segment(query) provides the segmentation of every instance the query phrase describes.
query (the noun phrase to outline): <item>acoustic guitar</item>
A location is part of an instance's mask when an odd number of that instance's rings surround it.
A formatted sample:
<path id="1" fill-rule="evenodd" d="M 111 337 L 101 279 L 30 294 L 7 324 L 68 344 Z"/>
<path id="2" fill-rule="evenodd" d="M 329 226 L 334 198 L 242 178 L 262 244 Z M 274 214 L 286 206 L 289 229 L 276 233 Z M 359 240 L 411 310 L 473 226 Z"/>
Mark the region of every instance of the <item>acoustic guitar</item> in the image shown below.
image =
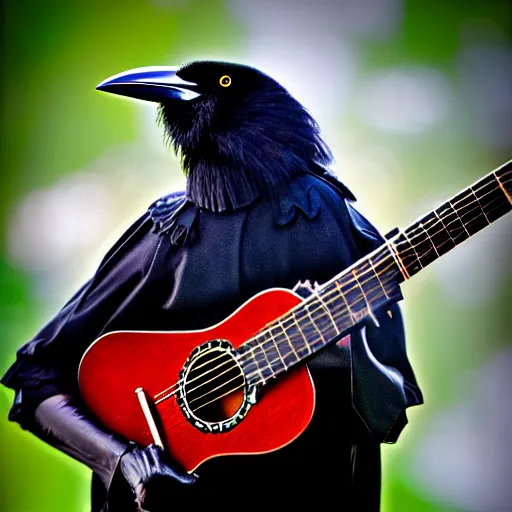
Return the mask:
<path id="1" fill-rule="evenodd" d="M 111 332 L 97 339 L 84 354 L 79 369 L 80 391 L 85 402 L 107 428 L 144 446 L 154 442 L 163 447 L 190 473 L 206 460 L 219 455 L 265 453 L 285 446 L 299 436 L 310 422 L 315 404 L 314 386 L 305 362 L 324 347 L 339 340 L 367 318 L 374 318 L 374 311 L 398 299 L 398 285 L 476 233 L 512 210 L 512 159 L 404 229 L 391 231 L 383 245 L 318 288 L 306 300 L 287 289 L 271 289 L 257 294 L 222 322 L 207 329 L 182 332 Z"/>

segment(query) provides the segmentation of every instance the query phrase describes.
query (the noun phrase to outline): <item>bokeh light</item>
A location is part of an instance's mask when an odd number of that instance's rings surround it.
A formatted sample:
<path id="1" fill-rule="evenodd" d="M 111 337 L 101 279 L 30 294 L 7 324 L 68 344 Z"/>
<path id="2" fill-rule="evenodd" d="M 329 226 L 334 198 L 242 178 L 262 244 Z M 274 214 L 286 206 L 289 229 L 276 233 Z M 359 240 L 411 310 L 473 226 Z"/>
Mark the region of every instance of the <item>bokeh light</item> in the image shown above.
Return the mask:
<path id="1" fill-rule="evenodd" d="M 177 158 L 165 149 L 153 105 L 99 93 L 94 87 L 108 76 L 132 68 L 151 65 L 177 65 L 197 58 L 236 61 L 259 67 L 283 83 L 316 116 L 335 155 L 333 169 L 358 197 L 358 207 L 384 234 L 393 227 L 406 225 L 512 157 L 512 4 L 506 0 L 470 0 L 463 2 L 420 0 L 159 0 L 114 2 L 53 0 L 45 2 L 5 0 L 2 13 L 1 152 L 2 186 L 0 190 L 2 245 L 0 264 L 0 374 L 8 368 L 18 347 L 29 339 L 93 271 L 110 244 L 159 196 L 183 187 L 184 181 Z M 409 422 L 397 444 L 383 446 L 383 512 L 414 511 L 500 512 L 512 509 L 512 434 L 512 381 L 512 218 L 503 218 L 403 285 L 403 306 L 410 357 L 427 403 L 409 411 Z M 0 509 L 12 512 L 83 512 L 89 509 L 89 471 L 6 420 L 13 393 L 2 387 L 0 397 Z"/>

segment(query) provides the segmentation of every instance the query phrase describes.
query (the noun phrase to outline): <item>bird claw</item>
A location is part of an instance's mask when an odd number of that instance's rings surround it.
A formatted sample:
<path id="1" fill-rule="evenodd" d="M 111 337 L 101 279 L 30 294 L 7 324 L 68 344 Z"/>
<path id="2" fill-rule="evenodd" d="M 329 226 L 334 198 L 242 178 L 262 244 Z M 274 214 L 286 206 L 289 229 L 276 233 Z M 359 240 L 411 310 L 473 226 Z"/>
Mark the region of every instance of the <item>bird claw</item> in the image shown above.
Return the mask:
<path id="1" fill-rule="evenodd" d="M 320 288 L 320 284 L 316 281 L 313 283 L 308 279 L 304 281 L 300 281 L 294 286 L 293 291 L 300 296 L 305 299 L 311 296 L 314 292 Z"/>

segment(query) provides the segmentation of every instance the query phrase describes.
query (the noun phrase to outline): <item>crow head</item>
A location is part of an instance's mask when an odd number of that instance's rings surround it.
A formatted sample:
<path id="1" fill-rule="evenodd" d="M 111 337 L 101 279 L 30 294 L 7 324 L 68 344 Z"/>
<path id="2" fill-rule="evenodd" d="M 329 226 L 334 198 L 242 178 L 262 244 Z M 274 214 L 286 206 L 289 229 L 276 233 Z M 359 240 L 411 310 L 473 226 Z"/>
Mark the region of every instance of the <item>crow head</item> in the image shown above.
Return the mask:
<path id="1" fill-rule="evenodd" d="M 309 172 L 322 174 L 331 160 L 331 152 L 320 136 L 319 127 L 308 111 L 271 77 L 251 67 L 230 63 L 202 61 L 187 64 L 179 68 L 169 67 L 155 67 L 134 69 L 114 76 L 102 82 L 96 89 L 159 103 L 159 121 L 163 126 L 166 140 L 181 157 L 183 169 L 187 176 L 187 190 L 189 198 L 200 206 L 217 211 L 243 206 L 255 200 L 258 196 L 275 193 L 283 188 L 290 180 Z"/>

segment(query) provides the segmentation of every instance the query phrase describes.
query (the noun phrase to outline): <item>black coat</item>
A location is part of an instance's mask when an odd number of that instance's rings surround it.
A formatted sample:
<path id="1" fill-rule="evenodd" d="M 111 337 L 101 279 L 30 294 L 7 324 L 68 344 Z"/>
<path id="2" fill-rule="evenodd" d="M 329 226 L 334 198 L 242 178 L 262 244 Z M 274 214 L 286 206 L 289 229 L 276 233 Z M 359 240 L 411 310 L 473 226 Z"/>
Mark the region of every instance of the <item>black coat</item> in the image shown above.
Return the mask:
<path id="1" fill-rule="evenodd" d="M 179 192 L 156 202 L 121 238 L 107 254 L 93 277 L 35 337 L 18 351 L 17 360 L 2 379 L 3 384 L 17 391 L 10 418 L 30 430 L 34 410 L 42 400 L 57 393 L 77 394 L 77 368 L 84 351 L 101 334 L 115 330 L 181 330 L 205 328 L 222 320 L 253 295 L 270 287 L 292 288 L 299 280 L 326 281 L 384 241 L 377 231 L 342 195 L 337 188 L 317 177 L 306 175 L 297 179 L 282 193 L 270 198 L 260 198 L 248 206 L 218 213 L 199 208 Z M 380 467 L 379 442 L 395 442 L 406 422 L 405 409 L 423 402 L 406 354 L 404 332 L 399 308 L 396 304 L 377 314 L 381 328 L 369 322 L 364 333 L 359 329 L 352 334 L 351 351 L 335 345 L 323 351 L 309 363 L 317 394 L 317 403 L 313 420 L 305 433 L 287 447 L 268 455 L 221 457 L 207 462 L 198 469 L 199 481 L 189 491 L 176 490 L 173 498 L 178 502 L 182 498 L 214 506 L 245 499 L 253 506 L 286 503 L 304 504 L 305 496 L 314 496 L 316 504 L 348 500 L 352 491 L 358 493 L 358 499 L 377 506 L 380 487 Z M 93 497 L 93 510 L 99 510 L 104 502 L 97 482 Z"/>

